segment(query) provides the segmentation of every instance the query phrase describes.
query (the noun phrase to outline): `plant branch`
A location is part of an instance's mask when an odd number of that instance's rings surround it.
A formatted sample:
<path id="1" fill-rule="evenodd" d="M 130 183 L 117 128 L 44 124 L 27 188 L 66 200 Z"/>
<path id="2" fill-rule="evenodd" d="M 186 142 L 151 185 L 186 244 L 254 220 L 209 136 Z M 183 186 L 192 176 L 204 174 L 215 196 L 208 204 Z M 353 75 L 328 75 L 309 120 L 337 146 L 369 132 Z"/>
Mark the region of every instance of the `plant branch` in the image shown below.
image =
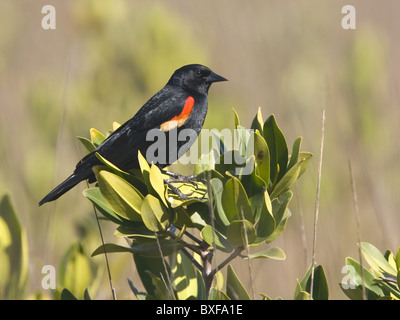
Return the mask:
<path id="1" fill-rule="evenodd" d="M 200 255 L 201 257 L 201 251 L 199 247 L 195 245 L 189 243 L 181 239 L 177 240 L 177 236 L 171 231 L 169 230 L 165 230 L 165 233 L 174 240 L 175 240 L 181 244 L 185 247 Z"/>
<path id="2" fill-rule="evenodd" d="M 200 272 L 203 272 L 203 268 L 201 264 L 189 253 L 191 252 L 188 252 L 186 248 L 182 248 L 179 250 L 181 250 L 183 254 L 185 254 L 188 258 L 193 264 Z"/>
<path id="3" fill-rule="evenodd" d="M 320 187 L 322 167 L 324 141 L 325 125 L 326 121 L 325 110 L 323 110 L 322 119 L 321 139 L 320 146 L 320 152 L 319 161 L 318 176 L 315 207 L 314 220 L 314 224 L 313 243 L 312 254 L 311 273 L 310 300 L 312 300 L 313 294 L 314 277 L 315 263 L 316 240 L 317 238 L 317 225 L 319 213 L 319 205 Z"/>
<path id="4" fill-rule="evenodd" d="M 244 248 L 241 246 L 237 247 L 236 247 L 234 251 L 222 262 L 214 269 L 212 271 L 210 275 L 214 276 L 217 272 L 223 268 L 230 262 L 238 256 L 240 255 Z"/>

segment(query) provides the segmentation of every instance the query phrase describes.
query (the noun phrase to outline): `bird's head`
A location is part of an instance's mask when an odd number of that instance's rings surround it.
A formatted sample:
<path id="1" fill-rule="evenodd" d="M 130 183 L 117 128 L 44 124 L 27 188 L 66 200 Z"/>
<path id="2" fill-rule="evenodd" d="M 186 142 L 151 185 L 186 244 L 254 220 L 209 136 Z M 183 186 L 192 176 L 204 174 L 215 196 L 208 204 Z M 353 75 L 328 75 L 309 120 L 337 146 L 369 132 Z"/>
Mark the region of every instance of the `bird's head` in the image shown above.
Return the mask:
<path id="1" fill-rule="evenodd" d="M 210 87 L 213 82 L 227 81 L 227 79 L 217 74 L 207 67 L 199 64 L 190 64 L 177 69 L 171 77 L 168 83 L 172 85 L 177 85 L 189 92 L 195 92 L 200 93 L 207 94 Z"/>

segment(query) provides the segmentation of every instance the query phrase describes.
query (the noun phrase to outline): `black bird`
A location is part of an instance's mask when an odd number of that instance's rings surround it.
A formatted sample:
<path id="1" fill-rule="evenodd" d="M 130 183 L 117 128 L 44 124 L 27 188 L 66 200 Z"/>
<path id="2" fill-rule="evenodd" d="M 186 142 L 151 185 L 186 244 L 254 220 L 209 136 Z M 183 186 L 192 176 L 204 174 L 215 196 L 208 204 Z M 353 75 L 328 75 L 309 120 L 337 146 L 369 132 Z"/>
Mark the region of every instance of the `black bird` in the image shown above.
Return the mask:
<path id="1" fill-rule="evenodd" d="M 55 188 L 40 201 L 39 205 L 55 200 L 75 186 L 81 181 L 87 180 L 91 183 L 96 181 L 92 168 L 102 164 L 95 155 L 96 152 L 123 170 L 128 171 L 139 167 L 138 160 L 138 151 L 145 155 L 150 146 L 154 144 L 156 139 L 147 134 L 152 130 L 157 135 L 165 132 L 166 141 L 164 150 L 158 150 L 158 152 L 165 152 L 164 156 L 159 154 L 154 157 L 159 160 L 154 163 L 161 168 L 170 165 L 189 149 L 198 135 L 204 123 L 208 106 L 208 91 L 212 83 L 228 80 L 202 65 L 193 64 L 182 67 L 174 72 L 166 85 L 143 105 L 141 109 L 129 120 L 122 125 L 105 139 L 103 143 L 94 151 L 79 161 L 73 174 Z M 186 140 L 181 141 L 176 138 L 183 129 L 191 129 L 185 131 Z M 170 141 L 170 137 L 174 137 L 174 142 Z"/>

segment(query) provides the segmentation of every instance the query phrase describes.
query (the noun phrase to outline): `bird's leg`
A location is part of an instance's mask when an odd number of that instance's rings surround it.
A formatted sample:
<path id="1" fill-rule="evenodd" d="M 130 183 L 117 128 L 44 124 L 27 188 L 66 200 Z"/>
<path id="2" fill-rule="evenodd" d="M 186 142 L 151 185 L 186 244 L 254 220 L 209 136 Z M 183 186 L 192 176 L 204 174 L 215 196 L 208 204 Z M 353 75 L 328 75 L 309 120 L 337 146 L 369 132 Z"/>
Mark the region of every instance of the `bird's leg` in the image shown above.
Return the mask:
<path id="1" fill-rule="evenodd" d="M 198 186 L 196 182 L 200 182 L 207 183 L 207 181 L 203 178 L 199 178 L 198 176 L 194 175 L 185 176 L 180 174 L 166 171 L 162 171 L 167 175 L 168 175 L 173 178 L 171 179 L 167 179 L 168 182 L 172 183 L 176 182 L 177 183 L 189 183 L 196 187 L 197 190 Z"/>
<path id="2" fill-rule="evenodd" d="M 185 183 L 192 184 L 197 190 L 199 185 L 195 182 L 201 182 L 206 183 L 206 180 L 198 177 L 195 175 L 186 176 L 179 174 L 171 172 L 165 171 L 163 171 L 163 173 L 171 177 L 171 179 L 165 179 L 163 183 L 167 184 L 170 189 L 171 192 L 177 195 L 182 199 L 184 200 L 195 199 L 202 200 L 201 198 L 195 197 L 191 197 L 191 196 L 194 192 L 187 194 L 182 193 L 178 188 L 173 185 L 173 183 Z"/>

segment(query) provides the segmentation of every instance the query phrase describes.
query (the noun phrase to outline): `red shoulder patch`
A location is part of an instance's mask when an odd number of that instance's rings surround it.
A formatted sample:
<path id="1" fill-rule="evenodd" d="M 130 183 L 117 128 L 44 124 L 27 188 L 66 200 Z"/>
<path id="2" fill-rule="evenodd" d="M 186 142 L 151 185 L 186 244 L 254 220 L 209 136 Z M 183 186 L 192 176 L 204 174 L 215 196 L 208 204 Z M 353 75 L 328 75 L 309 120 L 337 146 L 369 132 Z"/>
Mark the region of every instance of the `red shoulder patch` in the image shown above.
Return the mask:
<path id="1" fill-rule="evenodd" d="M 161 130 L 166 131 L 173 129 L 173 128 L 182 126 L 186 121 L 191 113 L 192 110 L 194 105 L 194 98 L 190 96 L 186 99 L 184 107 L 181 113 L 170 120 L 163 123 L 160 127 Z"/>

